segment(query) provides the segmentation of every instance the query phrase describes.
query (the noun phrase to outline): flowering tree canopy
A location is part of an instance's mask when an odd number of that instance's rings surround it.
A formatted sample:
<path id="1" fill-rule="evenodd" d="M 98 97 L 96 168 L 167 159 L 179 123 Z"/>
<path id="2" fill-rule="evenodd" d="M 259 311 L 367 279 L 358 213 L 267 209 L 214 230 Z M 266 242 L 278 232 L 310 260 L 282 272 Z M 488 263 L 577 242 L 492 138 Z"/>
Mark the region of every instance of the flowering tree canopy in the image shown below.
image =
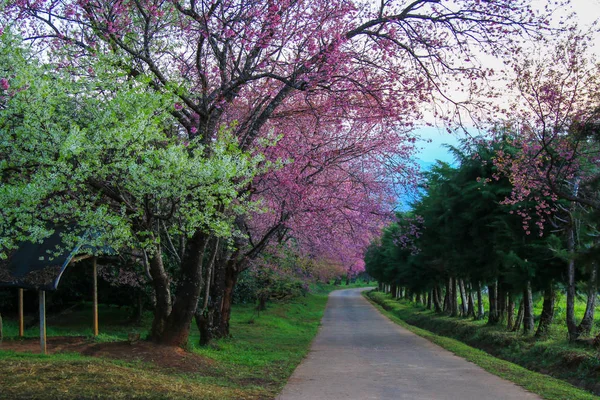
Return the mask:
<path id="1" fill-rule="evenodd" d="M 350 246 L 361 248 L 383 219 L 390 196 L 385 180 L 393 172 L 381 166 L 401 165 L 393 171 L 411 175 L 404 161 L 409 158 L 415 139 L 407 133 L 423 113 L 422 104 L 432 100 L 436 92 L 450 100 L 445 85 L 459 80 L 469 91 L 488 75 L 475 58 L 482 51 L 500 56 L 517 52 L 519 36 L 544 30 L 546 19 L 532 11 L 527 0 L 383 1 L 375 5 L 347 0 L 322 1 L 176 0 L 88 0 L 40 1 L 16 0 L 4 5 L 0 17 L 4 30 L 20 34 L 46 62 L 70 75 L 74 82 L 95 82 L 117 88 L 132 85 L 139 96 L 135 122 L 160 119 L 152 129 L 165 133 L 163 120 L 170 122 L 171 130 L 162 148 L 146 141 L 128 151 L 129 141 L 114 141 L 116 155 L 125 150 L 132 159 L 149 146 L 166 154 L 151 158 L 154 166 L 171 157 L 197 167 L 199 171 L 186 174 L 185 169 L 161 178 L 160 182 L 134 180 L 137 199 L 151 198 L 156 191 L 168 194 L 159 214 L 150 208 L 153 223 L 159 225 L 171 206 L 188 211 L 205 225 L 170 232 L 160 244 L 170 249 L 169 237 L 179 234 L 187 239 L 184 252 L 172 251 L 171 258 L 181 263 L 183 273 L 173 306 L 161 258 L 149 259 L 154 286 L 162 303 L 152 334 L 164 343 L 181 344 L 186 341 L 190 320 L 199 299 L 203 252 L 210 247 L 216 267 L 208 308 L 224 314 L 225 334 L 228 326 L 228 299 L 240 270 L 271 241 L 293 236 L 315 251 L 335 254 L 346 263 L 357 256 Z M 176 196 L 180 186 L 196 179 L 214 189 L 218 178 L 202 176 L 219 162 L 238 162 L 245 159 L 243 167 L 224 166 L 227 194 L 201 205 Z M 234 192 L 245 199 L 260 200 L 273 212 L 264 218 L 235 212 Z M 251 184 L 247 178 L 256 161 L 240 152 L 266 153 L 268 161 L 281 163 L 283 168 L 264 171 Z M 216 239 L 225 229 L 221 225 L 228 217 L 245 236 L 237 236 L 233 243 Z M 127 213 L 129 200 L 104 185 L 101 193 L 115 196 Z M 6 73 L 0 82 L 2 90 L 12 84 Z M 231 127 L 231 141 L 222 133 L 221 126 Z M 220 217 L 216 221 L 201 220 L 205 215 Z M 118 102 L 120 92 L 105 100 Z M 276 145 L 265 149 L 265 141 Z M 153 104 L 138 104 L 145 99 Z"/>
<path id="2" fill-rule="evenodd" d="M 517 90 L 518 100 L 511 109 L 511 120 L 497 132 L 499 139 L 509 142 L 510 146 L 519 151 L 498 153 L 494 161 L 500 171 L 510 177 L 514 189 L 505 202 L 515 204 L 530 200 L 535 202 L 534 210 L 522 210 L 521 215 L 529 221 L 532 214 L 537 214 L 540 228 L 555 208 L 551 205 L 559 198 L 577 202 L 596 210 L 600 209 L 600 202 L 597 195 L 597 184 L 600 172 L 598 166 L 600 159 L 599 135 L 600 123 L 600 66 L 589 53 L 589 37 L 571 33 L 567 38 L 560 38 L 550 45 L 545 53 L 514 63 L 516 76 L 513 86 Z"/>

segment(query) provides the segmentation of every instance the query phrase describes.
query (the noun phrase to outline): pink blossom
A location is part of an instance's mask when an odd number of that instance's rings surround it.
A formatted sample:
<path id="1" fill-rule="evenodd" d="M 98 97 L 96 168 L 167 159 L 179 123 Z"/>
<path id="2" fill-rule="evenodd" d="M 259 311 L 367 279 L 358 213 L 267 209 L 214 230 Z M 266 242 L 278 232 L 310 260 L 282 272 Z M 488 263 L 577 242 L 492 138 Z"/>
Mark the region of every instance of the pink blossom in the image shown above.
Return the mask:
<path id="1" fill-rule="evenodd" d="M 7 79 L 5 78 L 1 78 L 0 81 L 0 88 L 3 90 L 8 90 L 10 87 L 10 85 Z"/>

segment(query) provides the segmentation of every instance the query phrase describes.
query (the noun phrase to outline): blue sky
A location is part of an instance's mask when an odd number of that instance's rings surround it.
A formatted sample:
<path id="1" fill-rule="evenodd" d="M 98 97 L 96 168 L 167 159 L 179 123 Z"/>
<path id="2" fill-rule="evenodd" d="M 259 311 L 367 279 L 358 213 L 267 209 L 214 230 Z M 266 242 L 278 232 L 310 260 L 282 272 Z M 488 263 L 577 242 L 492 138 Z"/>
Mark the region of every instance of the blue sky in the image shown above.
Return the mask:
<path id="1" fill-rule="evenodd" d="M 424 127 L 416 130 L 422 140 L 416 144 L 420 149 L 415 158 L 424 163 L 433 163 L 437 160 L 441 160 L 447 162 L 454 162 L 453 158 L 443 146 L 443 144 L 458 145 L 458 136 L 454 134 L 450 134 L 444 129 L 432 127 Z M 428 140 L 432 141 L 429 143 L 426 141 Z"/>
<path id="2" fill-rule="evenodd" d="M 415 129 L 416 133 L 421 137 L 421 141 L 417 142 L 416 147 L 419 149 L 417 154 L 415 154 L 415 158 L 422 169 L 427 169 L 431 166 L 438 160 L 444 161 L 450 163 L 454 162 L 453 156 L 442 146 L 445 144 L 458 145 L 458 136 L 455 134 L 450 134 L 444 128 L 426 127 Z M 415 191 L 403 189 L 399 189 L 398 204 L 398 211 L 404 211 L 410 209 L 409 203 L 415 200 L 418 195 Z"/>

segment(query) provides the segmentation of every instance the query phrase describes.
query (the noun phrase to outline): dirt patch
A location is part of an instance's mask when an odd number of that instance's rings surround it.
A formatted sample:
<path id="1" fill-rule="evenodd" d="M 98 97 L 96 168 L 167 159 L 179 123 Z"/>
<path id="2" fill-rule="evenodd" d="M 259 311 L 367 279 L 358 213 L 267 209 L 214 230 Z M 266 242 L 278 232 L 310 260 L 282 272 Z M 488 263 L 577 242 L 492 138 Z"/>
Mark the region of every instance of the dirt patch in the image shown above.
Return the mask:
<path id="1" fill-rule="evenodd" d="M 129 362 L 138 361 L 149 363 L 159 368 L 192 374 L 197 373 L 206 375 L 210 372 L 214 373 L 214 361 L 176 347 L 162 346 L 150 342 L 142 341 L 131 343 L 127 341 L 98 343 L 89 338 L 83 337 L 52 337 L 47 339 L 47 349 L 49 354 L 70 352 L 78 353 L 87 356 L 115 359 Z M 20 352 L 40 353 L 40 344 L 38 339 L 28 339 L 4 341 L 0 346 L 0 350 L 10 350 Z"/>

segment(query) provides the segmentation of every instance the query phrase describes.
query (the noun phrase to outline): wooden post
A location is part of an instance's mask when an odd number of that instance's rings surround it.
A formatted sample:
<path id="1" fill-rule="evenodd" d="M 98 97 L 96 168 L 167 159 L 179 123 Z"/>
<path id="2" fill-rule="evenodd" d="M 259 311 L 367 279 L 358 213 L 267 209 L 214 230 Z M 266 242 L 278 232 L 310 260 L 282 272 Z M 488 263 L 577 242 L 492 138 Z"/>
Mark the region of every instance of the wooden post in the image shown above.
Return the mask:
<path id="1" fill-rule="evenodd" d="M 18 314 L 19 322 L 18 320 L 19 326 L 19 337 L 23 337 L 24 335 L 24 313 L 23 308 L 24 310 L 23 301 L 23 295 L 24 291 L 21 287 L 18 290 Z"/>
<path id="2" fill-rule="evenodd" d="M 93 268 L 93 333 L 94 337 L 98 336 L 99 332 L 98 323 L 98 310 L 97 275 L 97 257 L 94 256 L 92 260 Z"/>
<path id="3" fill-rule="evenodd" d="M 46 326 L 45 303 L 45 291 L 39 291 L 39 302 L 40 336 L 41 354 L 47 354 L 46 335 Z"/>

